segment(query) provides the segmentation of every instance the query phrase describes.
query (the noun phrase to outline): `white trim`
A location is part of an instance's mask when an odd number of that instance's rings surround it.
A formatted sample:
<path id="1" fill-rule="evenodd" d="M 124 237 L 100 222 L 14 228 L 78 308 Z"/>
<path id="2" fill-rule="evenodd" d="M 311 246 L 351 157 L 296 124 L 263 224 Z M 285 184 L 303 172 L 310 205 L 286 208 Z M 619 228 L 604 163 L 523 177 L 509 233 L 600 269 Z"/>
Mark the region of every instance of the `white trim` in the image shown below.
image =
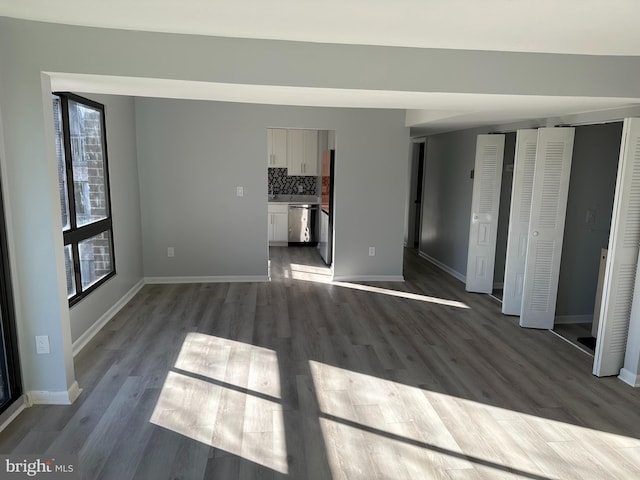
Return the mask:
<path id="1" fill-rule="evenodd" d="M 555 316 L 554 323 L 557 324 L 570 324 L 589 323 L 593 323 L 593 314 L 584 314 L 582 315 L 565 315 Z"/>
<path id="2" fill-rule="evenodd" d="M 132 298 L 140 291 L 145 284 L 145 280 L 140 280 L 119 300 L 110 308 L 72 344 L 72 349 L 73 357 L 76 357 L 80 352 L 93 338 Z"/>
<path id="3" fill-rule="evenodd" d="M 3 419 L 0 425 L 0 433 L 27 407 L 27 399 L 25 395 L 23 395 L 14 402 L 3 414 L 1 418 Z"/>
<path id="4" fill-rule="evenodd" d="M 79 387 L 77 381 L 71 385 L 67 391 L 30 391 L 26 393 L 28 406 L 39 404 L 58 405 L 72 405 L 82 391 Z"/>
<path id="5" fill-rule="evenodd" d="M 251 283 L 256 282 L 268 282 L 269 278 L 268 275 L 259 275 L 251 276 L 235 275 L 233 276 L 188 276 L 182 277 L 178 276 L 162 277 L 145 277 L 144 282 L 147 284 L 175 284 L 198 283 L 224 283 L 247 282 Z"/>
<path id="6" fill-rule="evenodd" d="M 421 251 L 418 252 L 420 257 L 428 261 L 455 278 L 461 282 L 466 283 L 466 276 L 454 270 L 450 267 Z"/>
<path id="7" fill-rule="evenodd" d="M 618 377 L 622 381 L 633 387 L 640 387 L 640 375 L 635 374 L 629 370 L 622 368 Z"/>
<path id="8" fill-rule="evenodd" d="M 332 281 L 340 282 L 359 281 L 384 282 L 402 282 L 405 280 L 403 275 L 344 275 L 342 276 L 333 276 Z"/>

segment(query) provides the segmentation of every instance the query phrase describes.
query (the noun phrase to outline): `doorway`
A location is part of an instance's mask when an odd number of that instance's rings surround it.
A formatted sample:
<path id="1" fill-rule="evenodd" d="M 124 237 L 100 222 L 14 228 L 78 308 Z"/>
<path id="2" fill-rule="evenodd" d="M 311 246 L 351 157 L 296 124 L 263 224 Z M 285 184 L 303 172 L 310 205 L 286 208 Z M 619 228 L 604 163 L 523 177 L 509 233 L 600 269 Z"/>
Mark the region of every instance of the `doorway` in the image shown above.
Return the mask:
<path id="1" fill-rule="evenodd" d="M 554 326 L 553 330 L 567 340 L 592 354 L 595 350 L 602 284 L 611 224 L 622 133 L 622 122 L 608 124 L 579 126 L 575 128 L 575 137 L 565 223 Z"/>
<path id="2" fill-rule="evenodd" d="M 316 257 L 330 267 L 333 263 L 335 206 L 333 188 L 334 182 L 336 133 L 331 130 L 274 127 L 267 129 L 267 167 L 266 171 L 267 191 L 269 271 L 271 267 L 270 259 L 276 247 L 282 248 L 301 247 L 307 249 L 307 254 Z"/>
<path id="3" fill-rule="evenodd" d="M 424 182 L 425 156 L 426 148 L 426 140 L 423 138 L 414 140 L 412 152 L 412 158 L 410 176 L 410 189 L 407 212 L 408 213 L 406 246 L 415 249 L 419 248 L 420 242 L 422 219 L 422 205 Z"/>
<path id="4" fill-rule="evenodd" d="M 493 280 L 493 287 L 492 296 L 501 302 L 503 297 L 504 279 L 506 260 L 511 198 L 515 155 L 516 133 L 512 132 L 505 134 L 505 142 L 501 186 L 500 193 L 498 223 L 496 242 L 496 249 Z"/>

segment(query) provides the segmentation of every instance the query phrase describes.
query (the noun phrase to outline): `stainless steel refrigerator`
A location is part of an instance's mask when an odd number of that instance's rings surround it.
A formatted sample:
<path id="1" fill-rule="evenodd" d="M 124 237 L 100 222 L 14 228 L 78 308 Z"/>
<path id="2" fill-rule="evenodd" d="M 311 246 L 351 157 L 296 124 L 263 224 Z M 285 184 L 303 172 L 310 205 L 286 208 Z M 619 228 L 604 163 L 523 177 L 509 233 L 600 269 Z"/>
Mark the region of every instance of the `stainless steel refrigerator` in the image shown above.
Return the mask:
<path id="1" fill-rule="evenodd" d="M 335 150 L 324 150 L 322 162 L 321 193 L 320 227 L 319 242 L 319 250 L 323 259 L 328 266 L 332 265 L 333 250 L 334 200 L 334 180 L 335 158 Z"/>

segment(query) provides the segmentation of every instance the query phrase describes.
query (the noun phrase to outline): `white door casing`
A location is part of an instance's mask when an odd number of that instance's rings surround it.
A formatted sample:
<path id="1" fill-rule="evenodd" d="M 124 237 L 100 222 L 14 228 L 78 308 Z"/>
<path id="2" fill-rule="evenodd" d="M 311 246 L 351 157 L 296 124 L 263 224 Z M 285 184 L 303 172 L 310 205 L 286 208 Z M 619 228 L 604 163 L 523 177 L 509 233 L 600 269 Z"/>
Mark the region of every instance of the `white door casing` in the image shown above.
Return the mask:
<path id="1" fill-rule="evenodd" d="M 599 326 L 593 366 L 593 374 L 599 376 L 618 375 L 623 364 L 627 341 L 632 306 L 640 240 L 640 119 L 633 118 L 624 120 L 612 219 L 603 289 Z"/>
<path id="2" fill-rule="evenodd" d="M 527 255 L 524 280 L 520 321 L 520 326 L 530 328 L 551 329 L 554 323 L 564 229 L 575 128 L 540 128 L 538 132 L 529 228 Z"/>
<path id="3" fill-rule="evenodd" d="M 536 155 L 537 135 L 537 129 L 517 130 L 512 192 L 510 209 L 503 294 L 502 313 L 509 315 L 521 315 L 522 297 L 527 251 L 534 171 Z"/>
<path id="4" fill-rule="evenodd" d="M 502 133 L 491 135 L 478 135 L 477 139 L 470 225 L 468 257 L 466 277 L 466 290 L 470 292 L 485 293 L 491 293 L 493 289 L 493 280 L 501 182 L 505 137 Z"/>

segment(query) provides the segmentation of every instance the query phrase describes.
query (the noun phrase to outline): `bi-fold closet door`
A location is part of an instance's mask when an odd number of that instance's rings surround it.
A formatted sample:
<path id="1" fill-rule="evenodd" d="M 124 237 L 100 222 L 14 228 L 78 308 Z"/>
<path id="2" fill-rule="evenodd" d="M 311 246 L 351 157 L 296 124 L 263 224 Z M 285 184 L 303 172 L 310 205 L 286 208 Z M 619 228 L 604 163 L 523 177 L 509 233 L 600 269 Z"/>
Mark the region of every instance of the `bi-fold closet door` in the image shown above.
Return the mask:
<path id="1" fill-rule="evenodd" d="M 640 241 L 640 118 L 629 118 L 624 121 L 610 235 L 604 281 L 598 333 L 592 374 L 599 376 L 618 375 L 623 365 L 627 344 L 634 290 L 640 288 L 639 280 L 636 276 Z"/>
<path id="2" fill-rule="evenodd" d="M 538 133 L 536 129 L 517 130 L 516 137 L 516 148 L 514 162 L 513 182 L 509 220 L 503 294 L 502 313 L 509 315 L 520 315 L 521 311 L 527 253 L 532 195 Z"/>
<path id="3" fill-rule="evenodd" d="M 573 145 L 574 128 L 544 128 L 536 131 L 522 130 L 517 133 L 514 178 L 509 225 L 503 306 L 503 313 L 520 316 L 520 326 L 534 328 L 553 328 L 555 309 Z M 624 122 L 609 242 L 598 334 L 593 369 L 594 375 L 601 376 L 617 375 L 622 367 L 627 344 L 634 290 L 640 288 L 638 269 L 640 238 L 640 119 L 628 118 Z M 525 214 L 529 205 L 529 217 Z"/>
<path id="4" fill-rule="evenodd" d="M 486 134 L 477 136 L 470 227 L 466 283 L 466 291 L 480 293 L 491 293 L 493 289 L 493 283 L 499 207 L 500 193 L 504 152 L 505 134 Z"/>
<path id="5" fill-rule="evenodd" d="M 520 326 L 532 328 L 551 328 L 554 321 L 562 246 L 573 146 L 574 128 L 542 128 L 517 131 L 512 193 L 508 235 L 504 284 L 503 313 L 520 316 Z"/>
<path id="6" fill-rule="evenodd" d="M 520 316 L 521 327 L 548 329 L 552 328 L 554 324 L 565 221 L 575 129 L 571 127 L 565 128 L 538 128 L 530 214 L 527 249 L 522 292 L 522 304 Z"/>
<path id="7" fill-rule="evenodd" d="M 532 328 L 552 328 L 554 319 L 559 273 L 574 135 L 574 128 L 543 128 L 536 130 L 521 130 L 517 132 L 515 160 L 504 285 L 503 313 L 521 316 L 520 325 Z M 477 141 L 466 284 L 467 292 L 492 293 L 497 226 L 504 145 L 504 135 L 479 135 Z"/>

